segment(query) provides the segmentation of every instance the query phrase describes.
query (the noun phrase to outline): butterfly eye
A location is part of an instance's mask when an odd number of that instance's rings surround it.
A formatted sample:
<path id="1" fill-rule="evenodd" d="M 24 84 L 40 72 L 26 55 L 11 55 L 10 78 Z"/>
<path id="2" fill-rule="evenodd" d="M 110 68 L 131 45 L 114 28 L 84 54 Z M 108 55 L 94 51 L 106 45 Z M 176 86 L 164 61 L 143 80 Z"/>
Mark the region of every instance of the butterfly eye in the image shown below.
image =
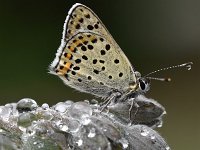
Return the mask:
<path id="1" fill-rule="evenodd" d="M 139 81 L 139 87 L 142 93 L 143 92 L 147 92 L 150 88 L 150 80 L 146 78 L 140 78 Z"/>
<path id="2" fill-rule="evenodd" d="M 143 80 L 139 80 L 139 83 L 140 89 L 144 91 L 146 89 L 146 85 Z"/>

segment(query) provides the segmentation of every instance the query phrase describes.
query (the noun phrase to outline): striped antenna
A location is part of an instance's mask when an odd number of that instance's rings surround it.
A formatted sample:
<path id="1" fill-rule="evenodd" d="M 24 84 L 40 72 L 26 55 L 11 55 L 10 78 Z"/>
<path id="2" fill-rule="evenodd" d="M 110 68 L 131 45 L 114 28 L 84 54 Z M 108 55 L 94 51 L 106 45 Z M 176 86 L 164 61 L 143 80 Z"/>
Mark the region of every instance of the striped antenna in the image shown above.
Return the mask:
<path id="1" fill-rule="evenodd" d="M 162 78 L 150 77 L 146 77 L 147 79 L 154 80 L 162 81 L 169 82 L 171 81 L 171 78 Z"/>
<path id="2" fill-rule="evenodd" d="M 188 69 L 186 70 L 191 70 L 191 65 L 192 67 L 193 62 L 187 62 L 189 63 L 185 63 L 178 65 L 172 66 L 164 68 L 151 72 L 144 76 L 145 77 L 151 80 L 151 79 L 156 80 L 163 81 L 167 81 L 167 82 L 171 81 L 171 78 L 161 78 L 149 77 L 149 75 L 151 75 L 161 71 L 163 71 L 176 68 L 185 67 Z"/>

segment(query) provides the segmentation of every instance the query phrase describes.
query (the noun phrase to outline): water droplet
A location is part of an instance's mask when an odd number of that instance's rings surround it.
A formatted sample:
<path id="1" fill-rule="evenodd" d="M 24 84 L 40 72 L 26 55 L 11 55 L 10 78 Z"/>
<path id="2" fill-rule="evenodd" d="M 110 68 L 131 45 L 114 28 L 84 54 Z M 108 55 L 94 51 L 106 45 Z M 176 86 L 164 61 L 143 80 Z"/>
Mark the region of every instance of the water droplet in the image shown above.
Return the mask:
<path id="1" fill-rule="evenodd" d="M 44 111 L 42 111 L 39 115 L 39 116 L 41 119 L 50 120 L 54 117 L 50 111 L 46 110 Z"/>
<path id="2" fill-rule="evenodd" d="M 149 133 L 150 132 L 146 129 L 144 127 L 141 131 L 141 135 L 143 136 L 147 136 Z"/>
<path id="3" fill-rule="evenodd" d="M 91 104 L 96 105 L 98 105 L 98 101 L 94 99 L 92 99 L 91 102 Z"/>
<path id="4" fill-rule="evenodd" d="M 152 135 L 150 136 L 151 140 L 154 140 L 156 138 L 154 137 L 156 136 Z"/>
<path id="5" fill-rule="evenodd" d="M 96 137 L 95 136 L 96 134 L 95 129 L 96 128 L 92 128 L 89 133 L 88 136 L 90 138 Z"/>
<path id="6" fill-rule="evenodd" d="M 79 139 L 76 143 L 79 145 L 77 146 L 81 146 L 83 144 L 83 140 L 81 139 Z"/>
<path id="7" fill-rule="evenodd" d="M 84 125 L 88 125 L 91 121 L 91 119 L 90 118 L 86 116 L 87 117 L 82 117 L 81 123 Z"/>
<path id="8" fill-rule="evenodd" d="M 25 99 L 21 99 L 17 104 L 17 110 L 20 112 L 26 112 L 34 110 L 38 107 L 37 103 L 33 100 L 29 98 L 23 98 Z"/>
<path id="9" fill-rule="evenodd" d="M 8 121 L 9 117 L 11 113 L 11 109 L 7 107 L 3 106 L 0 106 L 0 116 L 3 120 Z"/>
<path id="10" fill-rule="evenodd" d="M 60 125 L 60 130 L 65 131 L 63 132 L 67 132 L 69 130 L 68 126 L 63 124 L 64 125 Z"/>
<path id="11" fill-rule="evenodd" d="M 69 128 L 66 124 L 61 121 L 57 121 L 59 122 L 56 122 L 56 126 L 62 131 L 66 132 L 70 129 Z"/>
<path id="12" fill-rule="evenodd" d="M 70 119 L 67 125 L 68 125 L 69 131 L 69 132 L 73 133 L 78 132 L 81 126 L 81 124 L 76 120 L 74 120 Z"/>
<path id="13" fill-rule="evenodd" d="M 88 100 L 84 100 L 85 103 L 90 104 L 90 101 Z"/>
<path id="14" fill-rule="evenodd" d="M 46 110 L 47 109 L 49 109 L 49 105 L 46 103 L 44 103 L 44 105 L 43 103 L 41 107 Z"/>
<path id="15" fill-rule="evenodd" d="M 65 101 L 65 105 L 66 104 L 68 108 L 71 107 L 71 106 L 74 102 L 70 100 L 66 100 L 68 101 Z"/>
<path id="16" fill-rule="evenodd" d="M 107 132 L 107 128 L 103 128 L 103 131 L 106 132 Z"/>
<path id="17" fill-rule="evenodd" d="M 127 140 L 125 138 L 121 138 L 119 141 L 122 145 L 123 149 L 124 149 L 128 148 L 129 144 Z"/>
<path id="18" fill-rule="evenodd" d="M 35 115 L 32 113 L 28 113 L 30 112 L 26 113 L 23 113 L 19 115 L 17 123 L 18 125 L 23 127 L 27 127 L 31 125 L 32 121 L 36 119 Z"/>
<path id="19" fill-rule="evenodd" d="M 73 104 L 70 108 L 68 112 L 69 116 L 71 116 L 73 118 L 77 119 L 81 121 L 82 119 L 84 120 L 86 118 L 91 116 L 92 114 L 92 108 L 87 103 L 81 102 L 77 102 Z"/>
<path id="20" fill-rule="evenodd" d="M 129 127 L 133 125 L 132 122 L 130 122 L 126 125 Z"/>
<path id="21" fill-rule="evenodd" d="M 59 112 L 63 113 L 67 110 L 69 106 L 64 102 L 60 102 L 58 103 L 54 106 L 54 109 Z"/>

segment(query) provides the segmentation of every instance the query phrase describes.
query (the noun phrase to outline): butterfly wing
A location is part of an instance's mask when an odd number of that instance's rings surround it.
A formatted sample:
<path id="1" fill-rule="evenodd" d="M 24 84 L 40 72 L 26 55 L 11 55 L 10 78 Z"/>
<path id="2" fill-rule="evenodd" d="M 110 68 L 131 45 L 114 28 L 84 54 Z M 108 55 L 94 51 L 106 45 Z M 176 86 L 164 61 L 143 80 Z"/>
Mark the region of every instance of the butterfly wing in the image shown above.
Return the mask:
<path id="1" fill-rule="evenodd" d="M 121 91 L 126 91 L 129 87 L 129 83 L 136 82 L 136 78 L 132 67 L 126 56 L 114 40 L 98 17 L 97 17 L 95 13 L 87 7 L 81 4 L 75 4 L 70 10 L 66 19 L 64 26 L 63 36 L 62 38 L 61 45 L 56 53 L 56 57 L 52 63 L 49 68 L 50 73 L 58 75 L 67 85 L 80 91 L 90 93 L 97 96 L 103 97 L 107 97 L 114 90 Z"/>

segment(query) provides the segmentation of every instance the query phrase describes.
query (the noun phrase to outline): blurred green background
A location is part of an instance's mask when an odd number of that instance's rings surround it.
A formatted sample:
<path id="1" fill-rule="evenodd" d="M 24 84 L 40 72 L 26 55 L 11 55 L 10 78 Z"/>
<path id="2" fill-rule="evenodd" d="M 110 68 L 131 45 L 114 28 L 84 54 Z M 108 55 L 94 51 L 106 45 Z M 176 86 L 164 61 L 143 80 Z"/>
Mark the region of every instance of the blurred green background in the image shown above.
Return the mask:
<path id="1" fill-rule="evenodd" d="M 95 98 L 87 94 L 80 93 L 64 85 L 60 79 L 47 73 L 48 66 L 54 58 L 56 50 L 60 44 L 61 37 L 64 20 L 70 7 L 76 2 L 80 2 L 91 8 L 99 16 L 115 39 L 132 63 L 135 68 L 143 74 L 146 74 L 157 69 L 190 61 L 194 62 L 193 68 L 190 72 L 185 69 L 180 69 L 167 71 L 153 75 L 157 77 L 171 77 L 173 82 L 167 83 L 152 80 L 151 89 L 146 96 L 153 98 L 163 105 L 167 109 L 167 114 L 164 119 L 164 125 L 159 131 L 167 141 L 172 149 L 181 150 L 199 150 L 200 144 L 200 98 L 199 94 L 200 90 L 200 68 L 200 1 L 196 0 L 145 0 L 141 1 L 131 0 L 108 0 L 87 0 L 83 1 L 65 0 L 39 0 L 29 1 L 25 0 L 15 1 L 6 1 L 0 0 L 0 62 L 1 66 L 0 77 L 0 97 L 1 105 L 10 102 L 16 102 L 22 98 L 29 97 L 37 101 L 40 105 L 45 102 L 52 105 L 60 101 L 71 100 L 81 100 Z"/>

